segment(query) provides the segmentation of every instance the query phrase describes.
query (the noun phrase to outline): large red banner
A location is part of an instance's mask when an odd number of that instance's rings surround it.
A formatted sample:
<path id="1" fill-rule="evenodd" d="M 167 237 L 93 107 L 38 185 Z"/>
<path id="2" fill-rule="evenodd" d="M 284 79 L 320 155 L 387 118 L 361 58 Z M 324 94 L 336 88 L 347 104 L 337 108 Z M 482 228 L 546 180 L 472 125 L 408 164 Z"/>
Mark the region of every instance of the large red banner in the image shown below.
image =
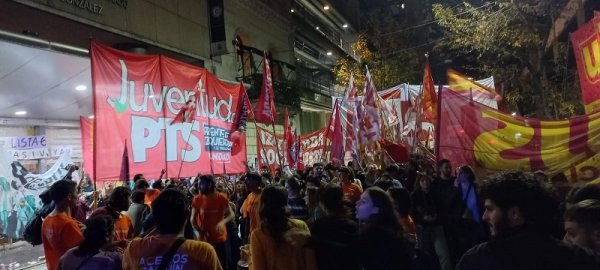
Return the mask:
<path id="1" fill-rule="evenodd" d="M 227 168 L 227 173 L 240 173 L 245 171 L 246 148 L 232 156 L 231 151 L 232 144 L 228 139 L 236 115 L 240 107 L 242 89 L 241 85 L 231 85 L 224 83 L 204 69 L 171 59 L 167 57 L 154 55 L 139 55 L 120 51 L 92 42 L 92 75 L 94 91 L 94 112 L 95 118 L 94 139 L 95 147 L 94 158 L 97 180 L 111 180 L 118 179 L 121 166 L 121 155 L 126 143 L 129 150 L 130 169 L 132 174 L 140 173 L 152 176 L 160 174 L 161 169 L 166 168 L 168 177 L 187 177 L 202 173 L 224 173 L 224 163 Z M 180 123 L 170 124 L 175 116 L 190 97 L 195 100 L 196 106 L 193 121 Z"/>
<path id="2" fill-rule="evenodd" d="M 326 133 L 328 128 L 324 128 L 311 133 L 300 136 L 301 160 L 304 166 L 309 166 L 315 163 L 325 161 L 325 144 L 326 140 L 325 139 Z"/>
<path id="3" fill-rule="evenodd" d="M 582 98 L 586 112 L 592 112 L 600 109 L 600 15 L 596 15 L 594 19 L 583 25 L 575 32 L 571 34 L 571 39 L 579 73 L 580 83 L 582 90 Z"/>
<path id="4" fill-rule="evenodd" d="M 563 173 L 571 181 L 589 181 L 600 180 L 600 143 L 600 112 L 584 115 L 561 121 L 542 121 L 538 119 L 511 116 L 475 102 L 457 92 L 444 89 L 441 102 L 440 137 L 439 144 L 440 158 L 450 159 L 456 167 L 463 164 L 471 165 L 486 171 L 499 171 L 513 169 L 522 169 L 528 171 L 534 171 L 541 170 L 551 175 Z"/>
<path id="5" fill-rule="evenodd" d="M 285 165 L 288 165 L 287 159 L 285 153 L 284 134 L 278 134 L 276 139 L 274 133 L 262 128 L 257 126 L 256 132 L 257 138 L 257 153 L 260 153 L 258 160 L 258 164 L 259 168 L 268 165 L 272 171 L 273 171 L 281 166 L 281 160 L 283 157 Z M 279 155 L 278 152 L 279 149 Z"/>

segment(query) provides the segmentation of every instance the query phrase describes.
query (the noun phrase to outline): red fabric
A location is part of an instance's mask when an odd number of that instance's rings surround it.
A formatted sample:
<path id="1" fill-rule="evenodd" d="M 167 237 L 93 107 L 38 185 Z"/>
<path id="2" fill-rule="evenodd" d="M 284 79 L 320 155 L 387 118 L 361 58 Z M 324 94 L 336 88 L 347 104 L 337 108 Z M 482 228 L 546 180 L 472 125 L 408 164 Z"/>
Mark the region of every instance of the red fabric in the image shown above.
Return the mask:
<path id="1" fill-rule="evenodd" d="M 395 144 L 389 143 L 391 144 L 384 144 L 384 148 L 390 156 L 394 161 L 396 163 L 403 163 L 408 162 L 409 158 L 409 150 L 403 145 L 399 144 Z"/>
<path id="2" fill-rule="evenodd" d="M 124 182 L 126 187 L 128 183 L 130 178 L 130 173 L 129 158 L 129 154 L 127 149 L 127 145 L 125 145 L 123 152 L 121 164 L 121 168 L 119 180 Z"/>
<path id="3" fill-rule="evenodd" d="M 317 162 L 322 162 L 325 150 L 325 139 L 327 131 L 327 128 L 323 128 L 321 129 L 305 135 L 300 136 L 300 148 L 301 156 L 300 161 L 302 164 L 302 166 L 311 165 Z"/>
<path id="4" fill-rule="evenodd" d="M 381 133 L 379 112 L 377 107 L 376 90 L 370 72 L 367 70 L 363 104 L 364 108 L 364 114 L 362 118 L 361 129 L 362 137 L 362 142 L 367 143 L 373 143 L 381 139 Z"/>
<path id="5" fill-rule="evenodd" d="M 294 168 L 296 165 L 295 151 L 294 147 L 298 144 L 295 141 L 295 137 L 292 131 L 292 130 L 289 118 L 288 108 L 286 106 L 284 114 L 284 137 L 285 143 L 286 163 L 290 168 Z"/>
<path id="6" fill-rule="evenodd" d="M 263 81 L 260 95 L 258 103 L 255 112 L 254 117 L 257 122 L 266 123 L 272 123 L 276 117 L 276 111 L 274 99 L 274 91 L 272 83 L 272 77 L 269 62 L 266 53 L 263 57 L 264 61 L 263 66 Z"/>
<path id="7" fill-rule="evenodd" d="M 427 61 L 425 67 L 423 79 L 422 99 L 423 115 L 428 122 L 432 123 L 436 123 L 437 113 L 437 95 L 435 91 L 435 87 L 430 68 L 429 61 Z"/>
<path id="8" fill-rule="evenodd" d="M 94 164 L 93 160 L 94 156 L 93 149 L 93 133 L 94 120 L 83 117 L 80 117 L 80 124 L 81 138 L 83 161 L 83 168 L 85 173 L 88 173 L 91 179 L 95 179 L 94 170 Z"/>
<path id="9" fill-rule="evenodd" d="M 583 25 L 575 32 L 571 34 L 571 40 L 577 64 L 582 92 L 582 99 L 587 113 L 600 109 L 600 60 L 600 55 L 596 55 L 600 52 L 600 16 L 596 15 L 592 20 Z"/>
<path id="10" fill-rule="evenodd" d="M 357 89 L 354 83 L 354 76 L 352 72 L 349 80 L 348 89 L 346 90 L 346 94 L 345 99 L 353 99 L 357 98 L 358 94 Z"/>
<path id="11" fill-rule="evenodd" d="M 281 166 L 281 157 L 286 158 L 286 156 L 284 153 L 284 134 L 277 134 L 277 140 L 273 133 L 265 129 L 261 128 L 257 126 L 256 132 L 257 142 L 257 153 L 261 153 L 258 159 L 258 167 L 261 168 L 266 165 L 270 166 L 271 171 L 273 171 Z M 279 148 L 279 150 L 279 154 L 276 153 Z M 280 144 L 278 149 L 277 144 Z M 286 161 L 285 164 L 289 164 Z"/>
<path id="12" fill-rule="evenodd" d="M 340 105 L 336 103 L 338 106 L 334 109 L 335 113 L 335 119 L 333 125 L 333 130 L 331 142 L 331 161 L 333 161 L 334 165 L 343 165 L 344 161 L 344 139 L 342 133 L 342 129 L 340 117 L 340 111 L 339 109 Z"/>
<path id="13" fill-rule="evenodd" d="M 118 179 L 121 165 L 120 157 L 127 141 L 127 148 L 131 151 L 130 160 L 130 171 L 147 175 L 158 175 L 162 168 L 167 168 L 167 176 L 191 177 L 200 172 L 204 174 L 211 173 L 211 166 L 215 174 L 222 174 L 222 163 L 226 163 L 228 173 L 241 173 L 246 171 L 246 148 L 233 155 L 231 153 L 231 142 L 227 141 L 235 115 L 239 114 L 238 107 L 242 91 L 241 84 L 234 85 L 226 84 L 204 69 L 161 56 L 151 55 L 139 55 L 120 51 L 92 42 L 91 52 L 94 99 L 94 112 L 96 124 L 94 139 L 96 150 L 94 160 L 97 172 L 96 178 L 101 181 Z M 173 119 L 185 102 L 197 92 L 196 108 L 193 121 L 189 123 L 167 124 Z"/>

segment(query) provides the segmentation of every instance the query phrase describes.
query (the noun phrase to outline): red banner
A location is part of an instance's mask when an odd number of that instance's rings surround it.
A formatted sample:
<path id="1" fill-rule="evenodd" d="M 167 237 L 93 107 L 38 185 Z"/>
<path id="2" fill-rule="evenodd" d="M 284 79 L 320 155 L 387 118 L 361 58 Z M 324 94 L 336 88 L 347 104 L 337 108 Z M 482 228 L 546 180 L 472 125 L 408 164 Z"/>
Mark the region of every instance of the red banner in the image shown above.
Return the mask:
<path id="1" fill-rule="evenodd" d="M 257 153 L 260 153 L 260 157 L 258 159 L 258 165 L 261 169 L 264 165 L 268 165 L 272 171 L 281 166 L 280 158 L 286 158 L 285 152 L 284 139 L 284 134 L 277 134 L 277 140 L 273 133 L 265 129 L 261 128 L 257 126 L 256 134 L 257 138 Z M 284 160 L 285 164 L 288 165 L 287 160 Z M 279 148 L 279 154 L 276 153 Z M 279 146 L 278 149 L 276 142 Z"/>
<path id="2" fill-rule="evenodd" d="M 521 169 L 529 171 L 541 170 L 551 175 L 563 173 L 573 181 L 589 181 L 600 179 L 600 163 L 597 162 L 600 151 L 600 145 L 596 142 L 600 141 L 600 112 L 584 115 L 561 121 L 542 121 L 538 119 L 519 117 L 514 117 L 470 100 L 459 93 L 444 89 L 441 107 L 440 138 L 439 143 L 440 157 L 451 160 L 454 166 L 465 164 L 489 171 L 499 171 L 511 169 Z"/>
<path id="3" fill-rule="evenodd" d="M 311 133 L 300 136 L 301 160 L 304 166 L 309 166 L 315 163 L 325 161 L 325 138 L 328 128 L 324 128 Z"/>
<path id="4" fill-rule="evenodd" d="M 592 112 L 600 109 L 600 16 L 596 15 L 594 19 L 583 25 L 575 32 L 571 34 L 571 39 L 577 64 L 582 92 L 582 99 L 586 112 Z"/>
<path id="5" fill-rule="evenodd" d="M 83 161 L 83 167 L 84 171 L 90 175 L 91 179 L 95 179 L 94 171 L 93 166 L 93 132 L 94 120 L 83 117 L 80 117 L 80 126 L 81 138 Z"/>
<path id="6" fill-rule="evenodd" d="M 92 75 L 94 90 L 95 139 L 96 149 L 94 158 L 98 180 L 118 179 L 121 165 L 121 157 L 125 142 L 129 151 L 130 170 L 132 174 L 140 173 L 152 176 L 160 174 L 161 169 L 167 168 L 167 177 L 187 177 L 202 173 L 223 173 L 223 164 L 227 164 L 227 173 L 240 173 L 245 171 L 246 148 L 232 156 L 231 151 L 232 143 L 227 139 L 239 107 L 242 90 L 241 85 L 231 85 L 224 83 L 204 69 L 161 56 L 151 55 L 139 55 L 120 51 L 92 42 Z M 191 122 L 169 124 L 182 107 L 194 94 L 194 89 L 199 90 L 197 97 L 194 118 Z"/>

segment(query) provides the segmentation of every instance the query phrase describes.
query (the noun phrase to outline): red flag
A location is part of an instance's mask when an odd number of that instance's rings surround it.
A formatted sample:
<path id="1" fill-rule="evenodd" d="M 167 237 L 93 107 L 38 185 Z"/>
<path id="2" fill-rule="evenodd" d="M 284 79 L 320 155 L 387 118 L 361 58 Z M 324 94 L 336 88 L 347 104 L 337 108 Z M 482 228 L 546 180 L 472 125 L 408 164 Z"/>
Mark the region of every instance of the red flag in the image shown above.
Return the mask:
<path id="1" fill-rule="evenodd" d="M 126 140 L 122 157 L 121 168 L 119 180 L 124 182 L 125 186 L 127 186 L 130 178 L 129 158 L 128 153 L 127 146 L 127 142 Z"/>
<path id="2" fill-rule="evenodd" d="M 236 117 L 233 124 L 229 134 L 228 140 L 232 142 L 231 154 L 234 155 L 241 151 L 245 144 L 245 134 L 247 123 L 248 117 L 252 114 L 251 105 L 247 95 L 247 93 L 242 83 L 240 84 L 241 92 L 241 97 L 238 103 L 239 112 Z"/>
<path id="3" fill-rule="evenodd" d="M 354 78 L 353 73 L 351 73 L 348 86 L 346 93 L 345 99 L 352 99 L 357 98 L 358 93 L 357 90 L 356 86 L 354 84 Z"/>
<path id="4" fill-rule="evenodd" d="M 335 117 L 333 125 L 333 129 L 331 145 L 331 159 L 335 165 L 343 165 L 344 161 L 344 152 L 343 141 L 342 128 L 340 118 L 340 105 L 338 104 L 335 109 Z"/>
<path id="5" fill-rule="evenodd" d="M 361 129 L 362 134 L 363 142 L 368 143 L 372 143 L 378 141 L 381 137 L 381 132 L 379 119 L 379 115 L 377 106 L 376 91 L 370 72 L 367 67 L 366 79 L 363 102 L 364 110 L 364 114 L 362 118 Z"/>
<path id="6" fill-rule="evenodd" d="M 294 168 L 295 167 L 296 159 L 296 154 L 295 147 L 297 147 L 297 145 L 295 141 L 295 137 L 292 131 L 291 122 L 290 124 L 289 117 L 288 109 L 286 106 L 284 114 L 284 136 L 287 158 L 288 164 L 290 168 Z"/>
<path id="7" fill-rule="evenodd" d="M 432 123 L 436 123 L 437 111 L 437 96 L 435 91 L 435 87 L 431 72 L 431 71 L 428 59 L 426 62 L 423 78 L 422 99 L 422 103 L 423 115 L 428 122 Z"/>
<path id="8" fill-rule="evenodd" d="M 571 39 L 576 60 L 582 92 L 582 98 L 586 113 L 594 112 L 600 108 L 600 16 L 596 15 L 592 20 L 583 25 L 575 32 L 571 34 Z"/>
<path id="9" fill-rule="evenodd" d="M 276 110 L 275 106 L 271 72 L 268 60 L 265 53 L 263 57 L 264 61 L 263 66 L 263 81 L 260 95 L 258 103 L 256 108 L 254 117 L 256 121 L 264 123 L 273 123 L 276 116 Z"/>
<path id="10" fill-rule="evenodd" d="M 196 88 L 193 95 L 189 97 L 189 100 L 182 106 L 177 114 L 174 118 L 170 123 L 170 125 L 172 125 L 176 123 L 192 123 L 195 118 L 196 114 L 196 107 L 197 95 L 198 91 Z"/>

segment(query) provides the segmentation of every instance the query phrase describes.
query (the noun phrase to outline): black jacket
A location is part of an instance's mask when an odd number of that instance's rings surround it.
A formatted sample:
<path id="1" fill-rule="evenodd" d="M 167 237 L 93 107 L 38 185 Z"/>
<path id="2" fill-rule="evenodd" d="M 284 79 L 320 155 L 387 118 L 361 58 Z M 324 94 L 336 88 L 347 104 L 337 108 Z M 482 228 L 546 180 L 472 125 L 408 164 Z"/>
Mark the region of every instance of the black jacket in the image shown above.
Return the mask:
<path id="1" fill-rule="evenodd" d="M 538 230 L 524 226 L 520 226 L 509 230 L 501 236 L 496 237 L 489 241 L 476 246 L 465 253 L 457 266 L 457 270 L 478 270 L 482 269 L 491 270 L 567 270 L 571 269 L 584 270 L 596 270 L 600 269 L 600 263 L 597 257 L 580 249 L 571 248 L 565 245 L 561 242 Z"/>
<path id="2" fill-rule="evenodd" d="M 325 216 L 315 221 L 311 227 L 311 244 L 315 250 L 318 267 L 319 269 L 342 270 L 347 270 L 360 269 L 357 256 L 356 247 L 355 247 L 358 235 L 358 226 L 355 222 L 351 220 L 333 216 Z"/>

